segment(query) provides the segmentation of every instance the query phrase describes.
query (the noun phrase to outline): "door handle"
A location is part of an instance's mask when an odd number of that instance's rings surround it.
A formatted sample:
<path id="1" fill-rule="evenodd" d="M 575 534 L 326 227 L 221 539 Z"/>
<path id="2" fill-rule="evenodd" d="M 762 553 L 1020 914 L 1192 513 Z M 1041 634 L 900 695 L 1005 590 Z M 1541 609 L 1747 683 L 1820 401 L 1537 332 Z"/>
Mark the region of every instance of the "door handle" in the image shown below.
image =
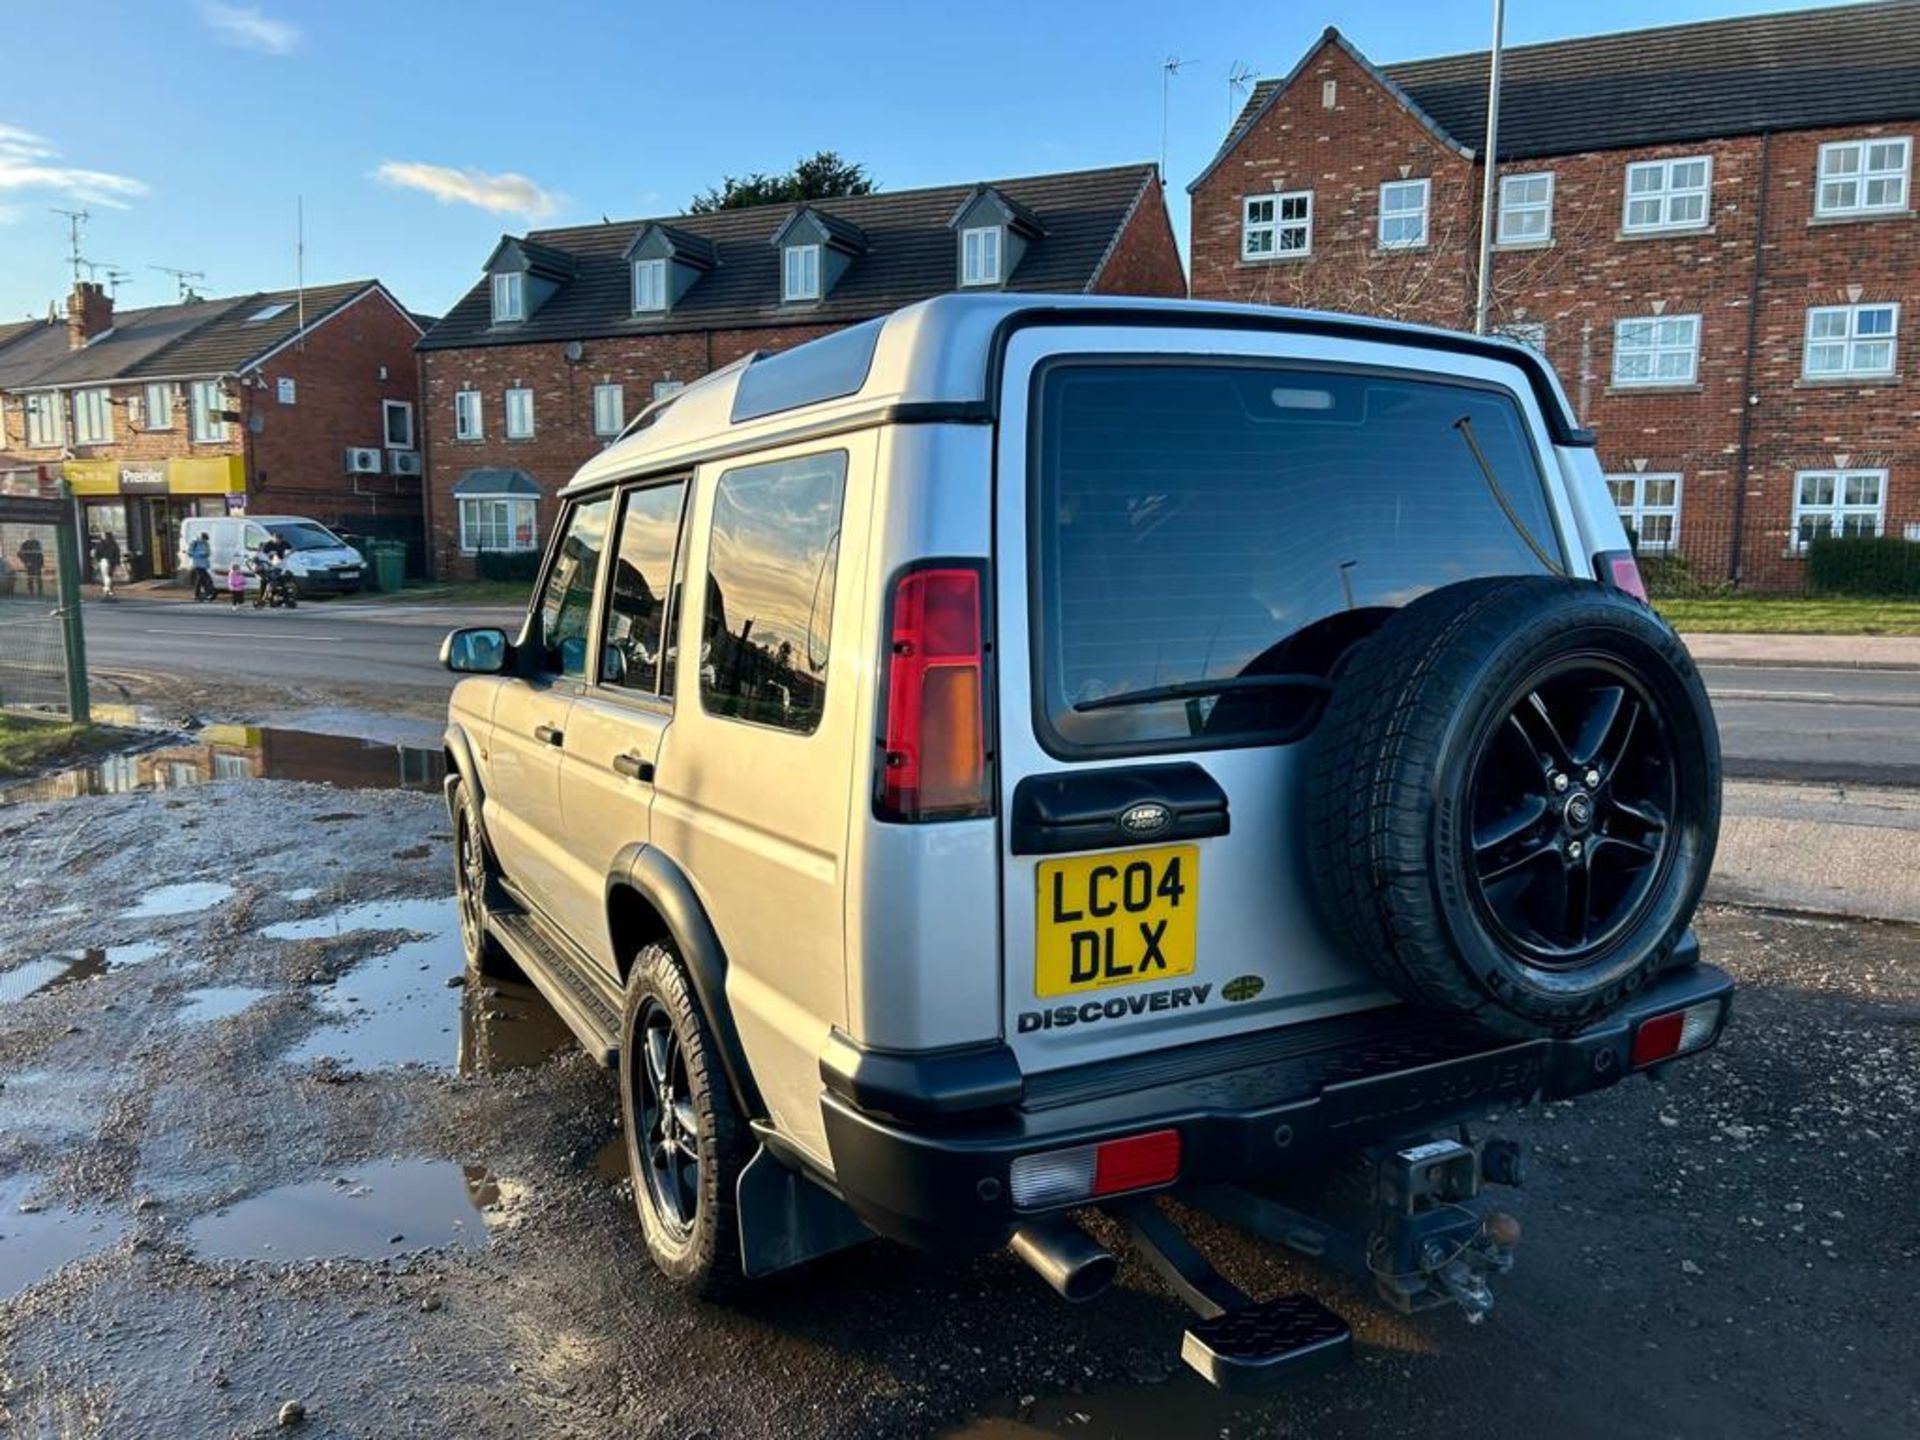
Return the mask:
<path id="1" fill-rule="evenodd" d="M 536 739 L 553 746 L 562 746 L 564 739 L 563 731 L 551 725 L 541 724 L 533 732 Z"/>
<path id="2" fill-rule="evenodd" d="M 622 775 L 649 784 L 653 782 L 656 772 L 654 763 L 634 753 L 626 753 L 615 756 L 611 762 L 613 770 Z"/>

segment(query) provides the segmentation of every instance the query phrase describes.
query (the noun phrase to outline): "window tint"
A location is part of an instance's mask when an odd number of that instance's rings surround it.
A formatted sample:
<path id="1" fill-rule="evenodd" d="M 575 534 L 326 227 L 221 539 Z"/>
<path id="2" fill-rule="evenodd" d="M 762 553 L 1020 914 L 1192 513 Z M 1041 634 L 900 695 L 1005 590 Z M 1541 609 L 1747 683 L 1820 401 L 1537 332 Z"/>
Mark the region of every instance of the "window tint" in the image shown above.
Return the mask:
<path id="1" fill-rule="evenodd" d="M 729 470 L 716 488 L 710 545 L 700 681 L 703 705 L 709 712 L 810 734 L 817 726 L 823 709 L 847 459 L 843 451 Z"/>
<path id="2" fill-rule="evenodd" d="M 624 503 L 611 580 L 603 643 L 601 682 L 636 692 L 657 693 L 668 610 L 668 600 L 685 486 L 677 482 L 631 492 Z"/>
<path id="3" fill-rule="evenodd" d="M 593 593 L 604 550 L 612 498 L 608 496 L 578 506 L 572 513 L 540 598 L 541 638 L 546 651 L 544 668 L 551 673 L 572 677 L 584 675 L 587 640 Z"/>
<path id="4" fill-rule="evenodd" d="M 1326 672 L 1340 652 L 1385 613 L 1436 587 L 1482 574 L 1545 572 L 1563 563 L 1531 441 L 1513 399 L 1498 391 L 1393 377 L 1263 366 L 1079 365 L 1054 368 L 1043 380 L 1033 536 L 1040 596 L 1036 620 L 1036 716 L 1054 748 L 1193 748 L 1291 737 L 1317 711 L 1319 691 L 1242 684 L 1225 693 L 1097 706 L 1090 703 L 1179 682 Z"/>

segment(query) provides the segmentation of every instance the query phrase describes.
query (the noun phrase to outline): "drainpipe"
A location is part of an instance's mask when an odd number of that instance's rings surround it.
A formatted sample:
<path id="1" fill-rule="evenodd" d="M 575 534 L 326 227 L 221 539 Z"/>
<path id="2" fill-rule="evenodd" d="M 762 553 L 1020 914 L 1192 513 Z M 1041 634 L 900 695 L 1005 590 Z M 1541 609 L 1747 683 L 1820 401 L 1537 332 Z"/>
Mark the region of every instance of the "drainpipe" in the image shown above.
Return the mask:
<path id="1" fill-rule="evenodd" d="M 1770 173 L 1770 131 L 1761 135 L 1755 250 L 1749 287 L 1745 354 L 1743 362 L 1740 417 L 1735 468 L 1736 488 L 1733 499 L 1728 579 L 1737 586 L 1743 575 L 1743 531 L 1750 472 L 1752 415 L 1758 398 L 1754 390 L 1760 290 L 1763 277 Z"/>
<path id="2" fill-rule="evenodd" d="M 1484 147 L 1477 283 L 1474 328 L 1476 334 L 1486 334 L 1490 308 L 1493 225 L 1497 176 L 1497 153 L 1504 16 L 1504 0 L 1494 0 L 1492 42 L 1489 54 L 1489 79 L 1487 123 Z"/>

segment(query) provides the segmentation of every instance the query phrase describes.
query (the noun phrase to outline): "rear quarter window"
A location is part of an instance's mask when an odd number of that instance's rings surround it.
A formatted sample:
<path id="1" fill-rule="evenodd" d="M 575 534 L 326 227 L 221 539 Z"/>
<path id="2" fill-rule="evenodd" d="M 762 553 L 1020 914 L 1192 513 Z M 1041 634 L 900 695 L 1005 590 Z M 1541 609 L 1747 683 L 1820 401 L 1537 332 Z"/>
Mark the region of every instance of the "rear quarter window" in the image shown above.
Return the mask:
<path id="1" fill-rule="evenodd" d="M 1038 376 L 1030 542 L 1033 556 L 1036 725 L 1045 747 L 1059 755 L 1183 750 L 1298 739 L 1321 703 L 1316 691 L 1267 687 L 1247 677 L 1327 673 L 1342 652 L 1394 609 L 1437 587 L 1483 575 L 1544 573 L 1565 567 L 1533 441 L 1513 395 L 1497 388 L 1394 373 L 1254 364 L 1067 362 L 1056 362 Z M 1114 703 L 1139 691 L 1232 680 L 1217 693 Z"/>

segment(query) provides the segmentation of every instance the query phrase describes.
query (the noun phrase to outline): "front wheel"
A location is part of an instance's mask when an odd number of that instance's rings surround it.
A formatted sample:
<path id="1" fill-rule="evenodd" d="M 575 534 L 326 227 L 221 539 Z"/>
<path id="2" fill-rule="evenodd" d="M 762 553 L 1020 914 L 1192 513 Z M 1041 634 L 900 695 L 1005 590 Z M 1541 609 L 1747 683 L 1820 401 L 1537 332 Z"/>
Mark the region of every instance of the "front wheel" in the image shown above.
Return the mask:
<path id="1" fill-rule="evenodd" d="M 623 1022 L 620 1073 L 625 1148 L 646 1243 L 657 1268 L 680 1288 L 705 1299 L 721 1298 L 743 1283 L 735 1202 L 736 1184 L 746 1159 L 746 1129 L 734 1107 L 716 1045 L 676 954 L 663 944 L 644 947 L 635 959 L 627 989 Z"/>
<path id="2" fill-rule="evenodd" d="M 479 823 L 478 803 L 469 785 L 464 780 L 454 780 L 451 807 L 454 819 L 456 905 L 465 962 L 469 971 L 487 978 L 525 981 L 523 973 L 487 927 L 486 919 L 497 885 Z"/>

